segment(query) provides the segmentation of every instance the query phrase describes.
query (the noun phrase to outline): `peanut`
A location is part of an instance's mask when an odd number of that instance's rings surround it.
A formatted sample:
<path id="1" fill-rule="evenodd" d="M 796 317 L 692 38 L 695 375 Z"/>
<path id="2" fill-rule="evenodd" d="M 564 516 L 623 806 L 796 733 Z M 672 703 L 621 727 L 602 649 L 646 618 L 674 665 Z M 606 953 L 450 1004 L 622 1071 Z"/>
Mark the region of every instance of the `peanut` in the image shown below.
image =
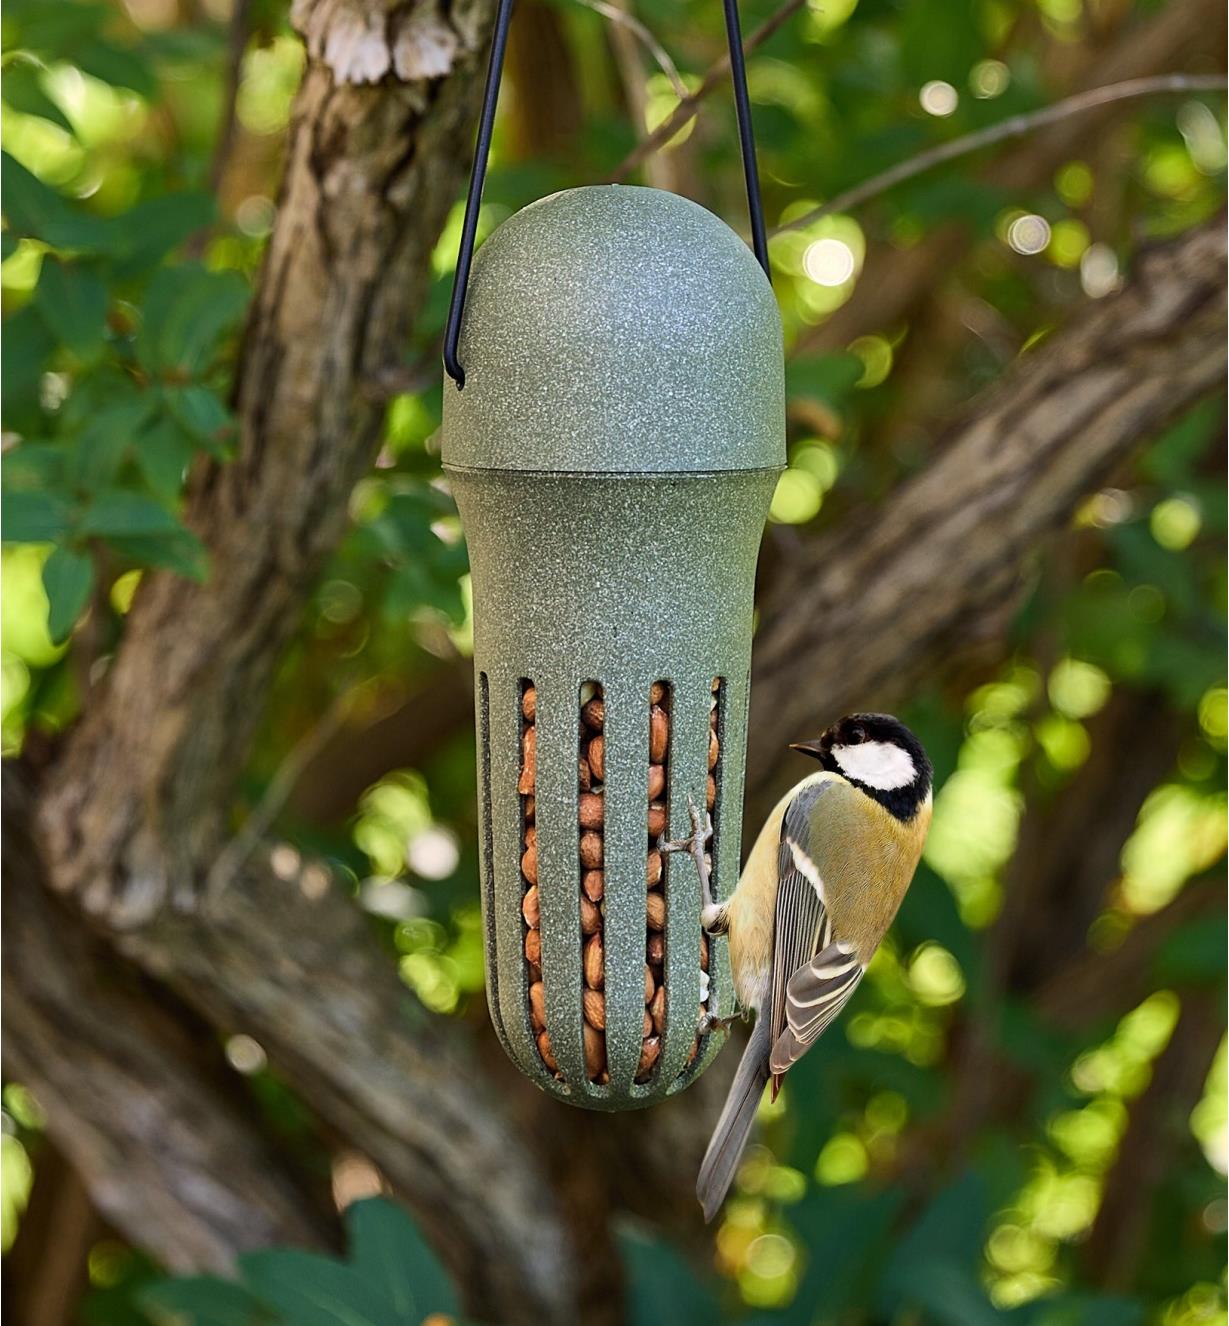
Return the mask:
<path id="1" fill-rule="evenodd" d="M 648 855 L 646 865 L 646 877 L 647 887 L 651 889 L 657 885 L 661 880 L 663 872 L 663 859 L 659 851 L 651 850 Z"/>
<path id="2" fill-rule="evenodd" d="M 535 1030 L 544 1030 L 546 1023 L 545 991 L 543 984 L 540 980 L 530 985 L 529 994 L 532 1021 Z"/>
<path id="3" fill-rule="evenodd" d="M 583 792 L 579 798 L 579 822 L 582 827 L 588 829 L 602 829 L 604 817 L 604 798 L 601 793 Z"/>
<path id="4" fill-rule="evenodd" d="M 601 933 L 592 936 L 585 945 L 583 953 L 583 966 L 586 985 L 592 989 L 601 990 L 604 985 L 604 948 Z"/>
<path id="5" fill-rule="evenodd" d="M 524 944 L 524 950 L 526 958 L 531 964 L 541 964 L 541 939 L 540 930 L 532 929 L 526 932 Z"/>
<path id="6" fill-rule="evenodd" d="M 530 844 L 526 849 L 521 860 L 521 868 L 523 876 L 532 884 L 537 884 L 537 859 L 536 844 Z"/>
<path id="7" fill-rule="evenodd" d="M 656 801 L 649 804 L 648 813 L 648 832 L 651 839 L 655 840 L 666 831 L 667 823 L 666 808 L 664 802 Z"/>
<path id="8" fill-rule="evenodd" d="M 707 780 L 706 805 L 708 810 L 714 810 L 716 799 L 716 782 L 714 777 L 710 774 Z"/>
<path id="9" fill-rule="evenodd" d="M 603 731 L 605 713 L 604 700 L 596 698 L 587 702 L 582 709 L 582 718 L 585 724 L 595 732 Z"/>
<path id="10" fill-rule="evenodd" d="M 604 995 L 597 991 L 586 989 L 583 993 L 583 1010 L 586 1023 L 600 1031 L 605 1029 L 605 1008 Z"/>
<path id="11" fill-rule="evenodd" d="M 529 929 L 538 929 L 540 922 L 540 901 L 538 888 L 535 884 L 525 893 L 522 903 L 522 915 Z"/>
<path id="12" fill-rule="evenodd" d="M 521 708 L 523 716 L 530 723 L 534 723 L 536 716 L 536 689 L 531 685 L 525 688 L 522 698 Z"/>
<path id="13" fill-rule="evenodd" d="M 536 798 L 532 795 L 525 796 L 524 807 L 524 815 L 527 822 L 533 824 L 536 814 Z"/>
<path id="14" fill-rule="evenodd" d="M 578 781 L 581 791 L 586 793 L 591 789 L 592 783 L 592 776 L 590 766 L 586 757 L 583 755 L 579 758 L 578 765 Z"/>
<path id="15" fill-rule="evenodd" d="M 666 685 L 661 682 L 656 682 L 651 685 L 649 694 L 650 698 L 650 705 L 660 705 L 666 696 Z"/>
<path id="16" fill-rule="evenodd" d="M 582 879 L 582 888 L 586 897 L 593 903 L 599 903 L 602 899 L 604 892 L 604 876 L 601 870 L 589 870 L 584 872 Z"/>
<path id="17" fill-rule="evenodd" d="M 581 932 L 585 935 L 596 935 L 601 928 L 602 918 L 599 908 L 586 897 L 582 896 L 580 902 Z"/>
<path id="18" fill-rule="evenodd" d="M 646 1006 L 651 1002 L 657 988 L 653 974 L 649 966 L 646 963 L 645 970 L 644 993 L 644 1002 Z"/>
<path id="19" fill-rule="evenodd" d="M 660 931 L 664 929 L 666 912 L 665 898 L 658 892 L 649 892 L 646 899 L 647 913 L 647 923 L 650 930 Z"/>
<path id="20" fill-rule="evenodd" d="M 710 736 L 708 754 L 708 768 L 711 772 L 715 767 L 718 761 L 720 750 L 720 745 L 715 730 L 710 730 Z"/>
<path id="21" fill-rule="evenodd" d="M 544 1030 L 539 1033 L 537 1040 L 537 1044 L 540 1056 L 546 1067 L 554 1073 L 558 1067 L 551 1050 L 551 1041 L 548 1033 Z"/>
<path id="22" fill-rule="evenodd" d="M 590 739 L 587 749 L 587 759 L 593 778 L 599 781 L 604 781 L 604 736 L 599 732 Z"/>
<path id="23" fill-rule="evenodd" d="M 524 795 L 533 794 L 536 777 L 536 729 L 533 725 L 525 729 L 522 740 L 522 767 L 517 791 Z"/>
<path id="24" fill-rule="evenodd" d="M 659 933 L 649 933 L 647 940 L 647 953 L 648 961 L 654 965 L 660 966 L 664 960 L 664 937 Z"/>
<path id="25" fill-rule="evenodd" d="M 586 1022 L 582 1026 L 586 1074 L 591 1080 L 596 1079 L 606 1066 L 605 1043 L 604 1035 Z"/>
<path id="26" fill-rule="evenodd" d="M 650 766 L 648 780 L 648 796 L 651 801 L 660 798 L 665 789 L 665 770 L 663 765 L 657 764 Z"/>
<path id="27" fill-rule="evenodd" d="M 668 745 L 669 731 L 669 721 L 665 712 L 660 706 L 655 705 L 651 709 L 650 718 L 649 755 L 651 764 L 660 764 L 664 761 Z"/>
<path id="28" fill-rule="evenodd" d="M 641 1054 L 637 1069 L 637 1079 L 647 1075 L 659 1057 L 661 1045 L 660 1038 L 656 1036 L 650 1036 L 643 1041 Z"/>
<path id="29" fill-rule="evenodd" d="M 665 986 L 658 988 L 648 1006 L 648 1011 L 653 1026 L 659 1034 L 664 1033 L 665 1011 Z"/>
<path id="30" fill-rule="evenodd" d="M 587 869 L 595 869 L 601 867 L 603 863 L 603 841 L 601 835 L 592 831 L 586 831 L 580 836 L 579 852 L 582 865 Z"/>

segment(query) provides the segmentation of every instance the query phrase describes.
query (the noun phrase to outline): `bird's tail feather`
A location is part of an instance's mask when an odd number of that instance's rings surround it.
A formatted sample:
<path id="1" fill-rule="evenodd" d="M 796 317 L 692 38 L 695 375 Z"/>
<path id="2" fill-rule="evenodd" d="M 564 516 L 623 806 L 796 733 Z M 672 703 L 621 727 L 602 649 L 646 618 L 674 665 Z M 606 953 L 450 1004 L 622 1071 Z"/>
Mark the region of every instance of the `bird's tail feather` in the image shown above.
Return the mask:
<path id="1" fill-rule="evenodd" d="M 711 1222 L 724 1200 L 745 1147 L 763 1089 L 769 1075 L 769 1030 L 767 1016 L 759 1015 L 701 1165 L 697 1182 L 697 1195 L 702 1206 L 706 1222 Z"/>

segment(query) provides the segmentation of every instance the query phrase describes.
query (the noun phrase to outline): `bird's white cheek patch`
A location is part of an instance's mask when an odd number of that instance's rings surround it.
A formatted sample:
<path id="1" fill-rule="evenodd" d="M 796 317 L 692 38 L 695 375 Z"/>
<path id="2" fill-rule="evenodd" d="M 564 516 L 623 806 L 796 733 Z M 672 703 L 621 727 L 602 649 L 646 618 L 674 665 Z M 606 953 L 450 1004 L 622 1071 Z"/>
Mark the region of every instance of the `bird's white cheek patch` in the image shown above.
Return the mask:
<path id="1" fill-rule="evenodd" d="M 876 789 L 887 791 L 909 786 L 915 780 L 917 771 L 912 758 L 907 751 L 890 742 L 869 741 L 855 746 L 833 746 L 832 753 L 842 770 L 847 776 Z"/>

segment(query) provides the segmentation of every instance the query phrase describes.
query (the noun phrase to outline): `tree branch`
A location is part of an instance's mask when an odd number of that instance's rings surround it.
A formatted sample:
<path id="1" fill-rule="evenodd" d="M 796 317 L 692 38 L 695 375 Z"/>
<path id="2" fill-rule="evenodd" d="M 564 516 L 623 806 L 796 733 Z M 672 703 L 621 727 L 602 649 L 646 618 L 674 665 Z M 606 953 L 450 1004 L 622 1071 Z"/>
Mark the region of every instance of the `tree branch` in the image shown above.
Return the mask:
<path id="1" fill-rule="evenodd" d="M 901 250 L 881 241 L 868 243 L 862 274 L 849 301 L 795 344 L 795 355 L 843 348 L 859 335 L 896 328 L 942 287 L 948 273 L 959 268 L 969 251 L 968 228 L 956 221 L 936 227 L 921 243 Z M 1089 89 L 1168 72 L 1185 64 L 1198 69 L 1217 66 L 1211 53 L 1223 49 L 1224 6 L 1209 0 L 1175 0 L 1144 22 L 1124 21 L 1122 34 L 1079 69 L 1078 88 Z M 1090 142 L 1125 103 L 1112 103 L 1078 117 L 1061 120 L 1021 142 L 987 167 L 983 178 L 990 185 L 1010 194 L 1045 186 L 1061 164 L 1086 152 Z"/>
<path id="2" fill-rule="evenodd" d="M 848 211 L 906 181 L 946 163 L 1004 141 L 1024 136 L 1037 130 L 1118 102 L 1160 95 L 1174 95 L 1225 89 L 1229 82 L 1224 76 L 1215 75 L 1170 74 L 1136 79 L 1080 93 L 1033 112 L 1015 116 L 936 146 L 907 159 L 845 191 L 773 231 L 774 235 L 805 228 L 825 215 Z"/>
<path id="3" fill-rule="evenodd" d="M 630 152 L 610 175 L 609 182 L 620 183 L 650 155 L 658 151 L 698 114 L 701 103 L 722 81 L 729 72 L 730 64 L 728 51 L 711 65 L 704 75 L 696 91 L 681 101 L 669 117 Z M 799 10 L 806 4 L 806 0 L 788 0 L 759 27 L 744 39 L 743 47 L 745 54 L 750 54 L 766 42 Z"/>
<path id="4" fill-rule="evenodd" d="M 986 608 L 1011 602 L 1019 589 L 1024 560 L 1122 456 L 1224 380 L 1224 222 L 1221 217 L 1141 257 L 1135 276 L 1121 293 L 1087 307 L 1071 325 L 1025 355 L 997 386 L 978 399 L 934 463 L 864 518 L 819 540 L 783 574 L 766 603 L 756 643 L 748 782 L 753 816 L 789 774 L 780 757 L 787 744 L 848 709 L 864 707 L 876 697 L 899 696 L 920 672 L 950 652 Z"/>
<path id="5" fill-rule="evenodd" d="M 3 1058 L 6 1072 L 30 1088 L 48 1114 L 48 1131 L 85 1180 L 99 1211 L 173 1270 L 228 1270 L 238 1252 L 272 1243 L 319 1245 L 337 1237 L 261 1136 L 222 1079 L 217 1049 L 193 1044 L 173 1018 L 156 1006 L 121 967 L 45 889 L 34 848 L 21 829 L 29 796 L 15 768 L 4 767 L 4 896 L 6 952 L 3 968 Z"/>

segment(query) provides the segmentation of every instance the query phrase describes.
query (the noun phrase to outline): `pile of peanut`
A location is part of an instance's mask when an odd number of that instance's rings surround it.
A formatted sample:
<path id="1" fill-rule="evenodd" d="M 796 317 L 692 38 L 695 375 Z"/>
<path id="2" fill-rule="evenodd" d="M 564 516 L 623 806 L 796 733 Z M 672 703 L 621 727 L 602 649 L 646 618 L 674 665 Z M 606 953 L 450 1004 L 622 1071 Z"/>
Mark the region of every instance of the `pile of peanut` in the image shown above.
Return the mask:
<path id="1" fill-rule="evenodd" d="M 586 1078 L 598 1084 L 608 1083 L 605 1042 L 604 882 L 603 852 L 605 755 L 605 703 L 600 685 L 588 683 L 581 693 L 578 774 L 578 848 L 580 883 L 579 907 L 583 950 L 583 1031 Z M 646 909 L 643 1040 L 635 1081 L 648 1082 L 660 1054 L 665 1022 L 666 990 L 664 980 L 666 903 L 663 886 L 664 864 L 656 843 L 667 828 L 666 788 L 670 738 L 669 688 L 661 681 L 652 685 L 649 697 L 649 762 L 647 784 Z M 541 947 L 535 816 L 536 766 L 536 691 L 527 684 L 522 695 L 522 761 L 518 790 L 522 797 L 524 833 L 521 867 L 525 888 L 522 905 L 531 1020 L 542 1062 L 561 1081 L 546 1024 L 545 990 L 541 967 Z M 716 800 L 716 770 L 720 753 L 715 680 L 708 754 L 707 805 L 711 812 Z M 700 967 L 707 974 L 709 962 L 708 938 L 700 932 Z M 703 976 L 698 992 L 700 1013 L 707 1002 L 707 976 Z M 698 1036 L 686 1062 L 693 1063 L 700 1044 Z"/>

